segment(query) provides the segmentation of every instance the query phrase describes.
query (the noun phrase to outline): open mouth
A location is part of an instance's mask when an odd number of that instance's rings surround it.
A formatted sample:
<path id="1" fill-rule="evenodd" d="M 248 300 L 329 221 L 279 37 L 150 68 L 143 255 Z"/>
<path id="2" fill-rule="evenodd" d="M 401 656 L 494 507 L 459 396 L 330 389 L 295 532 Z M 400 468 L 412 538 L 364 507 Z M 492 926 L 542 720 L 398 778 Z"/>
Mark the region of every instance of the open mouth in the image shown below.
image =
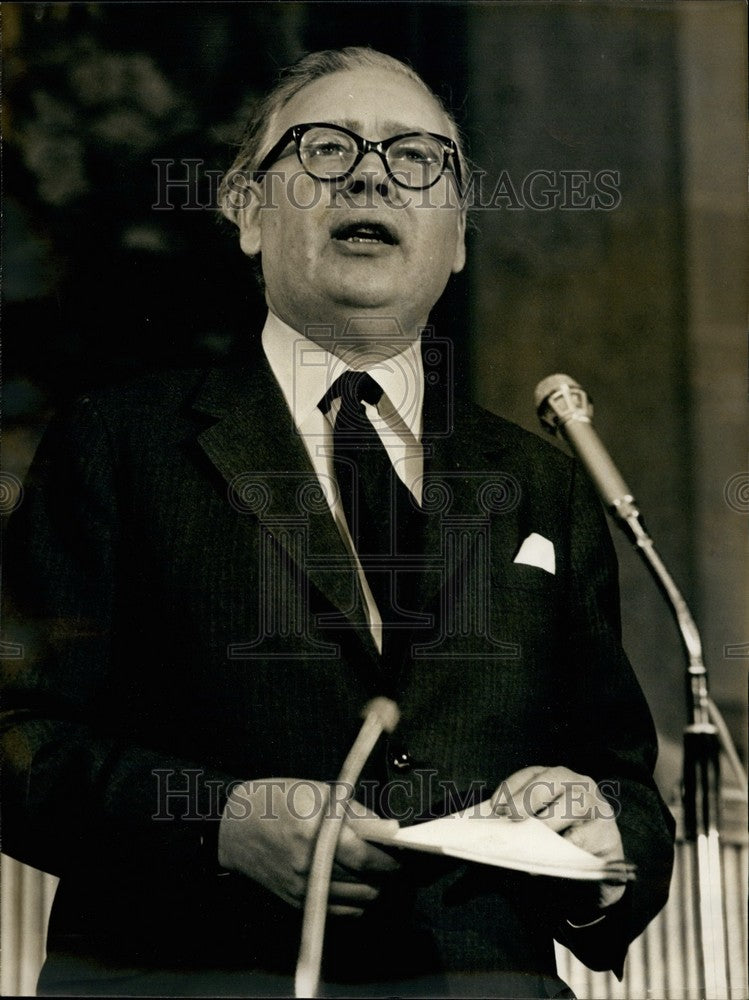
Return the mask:
<path id="1" fill-rule="evenodd" d="M 387 226 L 378 222 L 349 222 L 334 229 L 331 234 L 334 239 L 345 242 L 352 243 L 395 245 L 399 242 L 394 232 Z"/>

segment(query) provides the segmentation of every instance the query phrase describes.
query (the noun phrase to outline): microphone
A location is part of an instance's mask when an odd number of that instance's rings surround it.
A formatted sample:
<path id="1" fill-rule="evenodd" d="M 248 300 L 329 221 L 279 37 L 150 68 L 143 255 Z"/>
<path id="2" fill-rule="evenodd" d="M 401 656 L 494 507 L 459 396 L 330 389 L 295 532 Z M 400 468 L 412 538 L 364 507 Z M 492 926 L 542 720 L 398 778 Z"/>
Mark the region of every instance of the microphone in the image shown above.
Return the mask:
<path id="1" fill-rule="evenodd" d="M 685 600 L 656 550 L 652 537 L 648 533 L 633 495 L 621 476 L 592 425 L 593 406 L 586 393 L 574 379 L 564 374 L 553 374 L 539 382 L 535 389 L 534 400 L 542 426 L 551 433 L 560 432 L 580 460 L 594 484 L 601 498 L 647 565 L 675 615 L 690 662 L 689 672 L 696 687 L 693 696 L 694 713 L 704 722 L 707 718 L 707 694 L 700 636 Z"/>
<path id="2" fill-rule="evenodd" d="M 743 788 L 746 778 L 721 714 L 709 695 L 707 671 L 703 661 L 701 636 L 685 600 L 658 553 L 643 523 L 634 498 L 592 426 L 592 403 L 580 385 L 566 374 L 553 374 L 542 380 L 535 389 L 534 401 L 543 427 L 553 433 L 560 432 L 586 469 L 604 503 L 619 522 L 645 563 L 668 603 L 677 623 L 686 655 L 689 722 L 684 731 L 684 762 L 682 796 L 686 840 L 697 846 L 695 861 L 697 899 L 696 912 L 700 928 L 697 941 L 703 972 L 704 996 L 721 997 L 726 992 L 725 931 L 722 916 L 723 885 L 719 852 L 720 764 L 719 750 L 722 746 Z"/>
<path id="3" fill-rule="evenodd" d="M 552 434 L 559 431 L 578 457 L 592 480 L 601 498 L 611 513 L 624 522 L 634 534 L 639 534 L 635 526 L 640 524 L 640 513 L 631 491 L 623 479 L 592 425 L 593 405 L 585 390 L 570 376 L 563 374 L 553 374 L 539 382 L 534 392 L 534 401 L 542 426 Z"/>

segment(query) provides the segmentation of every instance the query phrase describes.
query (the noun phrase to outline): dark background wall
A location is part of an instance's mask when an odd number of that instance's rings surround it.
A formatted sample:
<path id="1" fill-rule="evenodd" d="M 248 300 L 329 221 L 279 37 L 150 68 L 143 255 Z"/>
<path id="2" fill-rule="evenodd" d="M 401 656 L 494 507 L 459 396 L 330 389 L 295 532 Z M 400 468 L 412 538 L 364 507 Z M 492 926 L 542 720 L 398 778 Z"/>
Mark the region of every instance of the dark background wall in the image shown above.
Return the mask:
<path id="1" fill-rule="evenodd" d="M 682 227 L 675 10 L 609 6 L 535 6 L 473 10 L 470 47 L 484 69 L 475 82 L 474 156 L 494 175 L 506 168 L 520 201 L 478 215 L 471 288 L 474 311 L 473 370 L 478 398 L 490 408 L 506 412 L 530 429 L 540 429 L 533 411 L 533 388 L 546 374 L 559 371 L 572 374 L 594 399 L 596 425 L 641 503 L 669 566 L 694 599 L 688 416 L 685 312 L 682 267 Z M 619 551 L 628 649 L 645 685 L 661 732 L 675 738 L 684 719 L 680 647 L 667 611 L 626 542 Z M 539 169 L 548 172 L 544 185 L 553 208 L 538 211 L 522 197 L 523 180 Z M 608 196 L 596 209 L 593 178 L 603 170 L 616 171 L 618 201 Z M 578 197 L 565 190 L 565 171 L 578 171 Z M 533 204 L 545 203 L 531 188 Z"/>
<path id="2" fill-rule="evenodd" d="M 433 319 L 453 335 L 464 382 L 479 402 L 535 430 L 532 387 L 550 371 L 569 371 L 595 399 L 597 426 L 640 499 L 659 547 L 704 626 L 715 693 L 743 747 L 746 650 L 741 598 L 747 479 L 743 446 L 743 270 L 745 212 L 742 133 L 745 97 L 745 8 L 729 3 L 500 3 L 3 4 L 5 177 L 4 257 L 5 469 L 22 476 L 45 421 L 59 401 L 91 385 L 115 382 L 150 368 L 229 357 L 262 323 L 264 306 L 233 234 L 211 211 L 211 172 L 225 169 L 248 109 L 282 66 L 311 48 L 367 43 L 410 61 L 453 108 L 467 135 L 472 159 L 484 172 L 483 199 L 505 181 L 494 204 L 473 211 L 468 269 L 451 284 Z M 654 709 L 664 747 L 661 778 L 670 787 L 678 773 L 677 739 L 684 720 L 681 653 L 668 614 L 634 554 L 619 541 L 626 644 Z M 164 200 L 154 159 L 172 159 L 171 178 L 186 177 L 185 159 L 197 160 L 191 209 L 184 190 L 171 191 L 172 211 L 152 208 Z M 596 208 L 584 179 L 565 197 L 563 171 L 615 171 L 614 194 Z M 523 196 L 523 180 L 539 169 L 547 172 L 549 208 Z"/>
<path id="3" fill-rule="evenodd" d="M 466 93 L 465 9 L 461 5 L 399 4 L 196 3 L 94 4 L 7 4 L 3 14 L 6 57 L 6 324 L 6 377 L 27 374 L 55 400 L 82 385 L 117 380 L 142 369 L 225 354 L 264 317 L 264 307 L 229 224 L 221 224 L 210 206 L 215 187 L 210 172 L 225 170 L 250 108 L 273 81 L 279 69 L 312 48 L 369 43 L 416 64 L 432 86 L 446 96 Z M 174 185 L 165 195 L 162 181 L 188 178 L 195 181 L 189 192 Z M 173 210 L 151 207 L 171 201 Z M 158 169 L 153 160 L 174 161 Z M 199 161 L 190 169 L 183 160 Z"/>

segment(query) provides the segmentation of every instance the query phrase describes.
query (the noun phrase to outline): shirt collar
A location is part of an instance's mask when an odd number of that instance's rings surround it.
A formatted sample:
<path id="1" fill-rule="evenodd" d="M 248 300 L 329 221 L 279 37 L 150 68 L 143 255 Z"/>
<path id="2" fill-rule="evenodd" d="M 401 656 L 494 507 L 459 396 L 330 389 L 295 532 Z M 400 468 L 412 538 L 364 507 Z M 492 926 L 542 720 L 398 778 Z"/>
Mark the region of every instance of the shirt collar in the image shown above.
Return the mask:
<path id="1" fill-rule="evenodd" d="M 269 311 L 262 334 L 262 346 L 275 377 L 278 382 L 297 428 L 300 428 L 338 376 L 348 369 L 346 362 L 293 329 Z M 409 344 L 404 351 L 395 356 L 371 365 L 365 369 L 381 387 L 389 402 L 418 441 L 421 437 L 424 385 L 423 366 L 419 341 Z"/>

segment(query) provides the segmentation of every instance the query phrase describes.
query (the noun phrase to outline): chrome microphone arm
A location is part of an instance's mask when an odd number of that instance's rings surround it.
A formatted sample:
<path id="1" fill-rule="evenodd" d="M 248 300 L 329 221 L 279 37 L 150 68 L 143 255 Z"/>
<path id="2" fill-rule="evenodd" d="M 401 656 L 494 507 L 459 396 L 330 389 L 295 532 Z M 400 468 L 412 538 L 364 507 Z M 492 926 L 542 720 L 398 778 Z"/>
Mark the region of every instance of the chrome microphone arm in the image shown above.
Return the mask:
<path id="1" fill-rule="evenodd" d="M 592 426 L 592 405 L 583 389 L 568 375 L 551 375 L 536 387 L 535 400 L 542 425 L 552 433 L 560 432 L 587 470 L 605 505 L 637 550 L 666 600 L 675 618 L 686 656 L 689 722 L 684 731 L 683 796 L 685 838 L 694 845 L 696 876 L 694 900 L 699 929 L 700 956 L 705 1000 L 721 1000 L 729 995 L 723 889 L 719 836 L 720 810 L 720 743 L 722 739 L 733 768 L 742 771 L 735 749 L 718 710 L 709 697 L 707 672 L 703 659 L 700 633 L 684 598 L 656 549 L 652 538 L 646 529 L 636 502 Z"/>
<path id="2" fill-rule="evenodd" d="M 535 395 L 539 417 L 544 428 L 552 433 L 560 432 L 584 465 L 609 511 L 640 555 L 665 598 L 674 616 L 687 659 L 689 706 L 689 717 L 692 725 L 710 725 L 710 702 L 700 634 L 686 601 L 657 551 L 653 540 L 646 528 L 636 501 L 592 427 L 593 406 L 585 391 L 569 376 L 553 375 L 539 383 Z"/>

